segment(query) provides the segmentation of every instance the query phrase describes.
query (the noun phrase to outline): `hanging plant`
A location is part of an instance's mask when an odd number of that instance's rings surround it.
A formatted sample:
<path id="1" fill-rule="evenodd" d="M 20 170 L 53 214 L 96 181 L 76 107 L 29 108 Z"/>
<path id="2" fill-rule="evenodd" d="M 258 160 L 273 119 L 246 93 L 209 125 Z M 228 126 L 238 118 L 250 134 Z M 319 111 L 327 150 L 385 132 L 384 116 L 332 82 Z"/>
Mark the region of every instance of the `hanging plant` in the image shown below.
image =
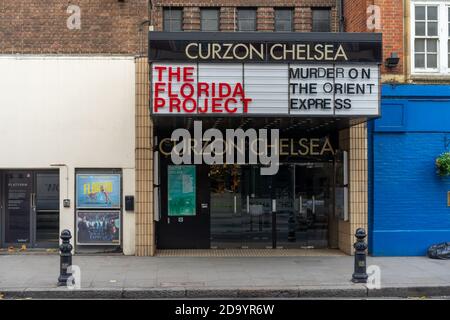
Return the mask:
<path id="1" fill-rule="evenodd" d="M 443 176 L 450 176 L 450 152 L 446 152 L 437 157 L 436 160 L 436 166 L 438 175 Z"/>

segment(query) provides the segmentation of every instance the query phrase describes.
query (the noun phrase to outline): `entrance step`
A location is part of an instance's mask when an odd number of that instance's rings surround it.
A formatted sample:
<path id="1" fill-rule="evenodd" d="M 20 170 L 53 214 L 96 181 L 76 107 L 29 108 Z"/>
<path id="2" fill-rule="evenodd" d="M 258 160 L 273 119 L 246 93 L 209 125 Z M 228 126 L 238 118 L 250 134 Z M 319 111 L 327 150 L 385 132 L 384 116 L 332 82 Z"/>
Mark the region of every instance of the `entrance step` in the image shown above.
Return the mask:
<path id="1" fill-rule="evenodd" d="M 346 256 L 346 254 L 339 250 L 335 249 L 159 249 L 156 253 L 157 256 L 174 256 L 197 257 L 268 257 L 287 256 L 291 257 L 302 256 Z"/>

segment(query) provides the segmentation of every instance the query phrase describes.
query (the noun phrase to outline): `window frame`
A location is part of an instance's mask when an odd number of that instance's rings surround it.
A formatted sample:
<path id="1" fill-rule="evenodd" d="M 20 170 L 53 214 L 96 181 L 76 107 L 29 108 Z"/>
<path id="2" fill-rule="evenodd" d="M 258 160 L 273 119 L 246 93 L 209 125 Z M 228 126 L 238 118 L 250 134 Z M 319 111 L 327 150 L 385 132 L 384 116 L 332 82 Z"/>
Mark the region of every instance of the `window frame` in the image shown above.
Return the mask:
<path id="1" fill-rule="evenodd" d="M 183 31 L 183 19 L 184 11 L 183 7 L 163 7 L 163 30 L 167 32 L 178 32 Z M 169 30 L 166 30 L 165 25 L 166 27 L 166 21 L 168 20 L 173 21 L 178 19 L 176 19 L 170 18 L 172 19 L 166 19 L 165 13 L 167 12 L 171 12 L 172 11 L 176 11 L 181 12 L 180 23 L 180 30 L 173 31 L 170 27 Z M 170 23 L 170 26 L 172 26 L 172 23 Z"/>
<path id="2" fill-rule="evenodd" d="M 274 10 L 274 32 L 293 32 L 294 30 L 294 8 L 290 7 L 275 7 Z M 290 29 L 289 31 L 281 30 L 277 30 L 276 25 L 277 27 L 277 17 L 276 15 L 278 10 L 278 12 L 283 11 L 289 11 L 291 15 L 290 18 Z M 286 19 L 282 19 L 283 21 Z"/>
<path id="3" fill-rule="evenodd" d="M 236 30 L 239 32 L 256 32 L 258 27 L 258 17 L 257 8 L 255 7 L 239 7 L 235 9 L 236 11 Z M 241 11 L 246 10 L 252 11 L 255 13 L 254 22 L 254 26 L 255 24 L 254 30 L 240 30 L 239 25 L 239 20 L 240 22 L 239 15 L 239 11 L 243 10 Z M 249 19 L 244 19 L 247 20 L 251 20 Z"/>
<path id="4" fill-rule="evenodd" d="M 412 0 L 410 8 L 410 40 L 409 42 L 410 48 L 409 52 L 410 56 L 411 75 L 418 75 L 439 76 L 448 74 L 450 70 L 449 60 L 448 62 L 450 51 L 449 53 L 450 30 L 449 12 L 450 4 L 448 0 L 435 0 L 431 1 L 419 0 Z M 417 6 L 436 6 L 438 11 L 437 14 L 437 36 L 429 37 L 428 35 L 422 36 L 416 36 L 416 27 L 415 29 L 416 20 L 415 15 Z M 435 68 L 423 68 L 416 68 L 415 63 L 415 39 L 437 39 L 437 67 Z M 424 29 L 427 31 L 427 24 Z M 425 13 L 427 16 L 427 11 Z"/>
<path id="5" fill-rule="evenodd" d="M 447 73 L 449 73 L 450 75 L 450 3 L 445 5 L 445 11 L 447 15 L 447 18 L 444 23 L 446 23 L 447 27 L 447 33 L 446 31 L 447 37 L 447 42 L 446 40 L 447 48 L 446 52 L 447 62 Z"/>
<path id="6" fill-rule="evenodd" d="M 205 32 L 216 32 L 220 31 L 220 8 L 218 7 L 201 7 L 200 10 L 200 31 Z M 208 20 L 209 21 L 214 19 L 203 19 L 202 14 L 202 12 L 206 12 L 207 11 L 214 11 L 217 13 L 217 17 L 216 21 L 217 25 L 217 29 L 215 30 L 203 30 L 203 22 L 204 20 Z"/>
<path id="7" fill-rule="evenodd" d="M 332 11 L 330 7 L 312 7 L 311 10 L 311 31 L 314 32 L 332 32 Z M 328 13 L 328 31 L 314 31 L 314 11 L 327 11 Z"/>

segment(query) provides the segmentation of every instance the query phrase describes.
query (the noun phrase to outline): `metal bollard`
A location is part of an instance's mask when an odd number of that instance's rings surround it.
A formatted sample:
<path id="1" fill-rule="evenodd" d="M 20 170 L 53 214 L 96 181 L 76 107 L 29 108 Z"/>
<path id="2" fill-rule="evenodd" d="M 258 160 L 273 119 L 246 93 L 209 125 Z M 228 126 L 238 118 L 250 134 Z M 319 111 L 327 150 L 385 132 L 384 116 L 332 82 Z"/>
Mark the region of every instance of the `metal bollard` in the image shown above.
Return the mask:
<path id="1" fill-rule="evenodd" d="M 65 286 L 69 277 L 72 275 L 67 272 L 68 268 L 72 265 L 72 255 L 71 250 L 72 252 L 73 247 L 70 243 L 70 239 L 72 238 L 71 232 L 66 229 L 61 232 L 60 236 L 62 243 L 59 248 L 60 250 L 60 274 L 58 278 L 58 286 Z"/>
<path id="2" fill-rule="evenodd" d="M 362 228 L 358 228 L 356 231 L 355 236 L 357 240 L 354 244 L 355 253 L 354 256 L 354 272 L 352 276 L 352 282 L 357 283 L 367 283 L 368 276 L 366 270 L 367 265 L 366 264 L 366 253 L 367 245 L 364 240 L 367 236 L 365 230 Z"/>

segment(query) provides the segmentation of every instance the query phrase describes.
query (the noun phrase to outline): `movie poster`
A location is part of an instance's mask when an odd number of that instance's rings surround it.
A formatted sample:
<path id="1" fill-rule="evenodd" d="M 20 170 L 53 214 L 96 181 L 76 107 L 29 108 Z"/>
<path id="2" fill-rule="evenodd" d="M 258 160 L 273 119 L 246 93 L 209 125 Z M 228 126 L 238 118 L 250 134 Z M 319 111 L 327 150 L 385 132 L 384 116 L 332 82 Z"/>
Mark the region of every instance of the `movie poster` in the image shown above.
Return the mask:
<path id="1" fill-rule="evenodd" d="M 77 237 L 77 244 L 84 245 L 120 245 L 121 222 L 120 217 L 120 211 L 89 211 L 77 211 L 76 219 Z"/>
<path id="2" fill-rule="evenodd" d="M 77 174 L 76 178 L 77 196 L 76 201 L 77 208 L 85 208 L 89 209 L 100 208 L 104 208 L 108 209 L 113 208 L 120 208 L 121 204 L 121 178 L 120 174 Z"/>
<path id="3" fill-rule="evenodd" d="M 191 165 L 181 166 L 176 166 L 170 165 L 168 168 L 168 216 L 196 216 L 196 167 Z"/>

